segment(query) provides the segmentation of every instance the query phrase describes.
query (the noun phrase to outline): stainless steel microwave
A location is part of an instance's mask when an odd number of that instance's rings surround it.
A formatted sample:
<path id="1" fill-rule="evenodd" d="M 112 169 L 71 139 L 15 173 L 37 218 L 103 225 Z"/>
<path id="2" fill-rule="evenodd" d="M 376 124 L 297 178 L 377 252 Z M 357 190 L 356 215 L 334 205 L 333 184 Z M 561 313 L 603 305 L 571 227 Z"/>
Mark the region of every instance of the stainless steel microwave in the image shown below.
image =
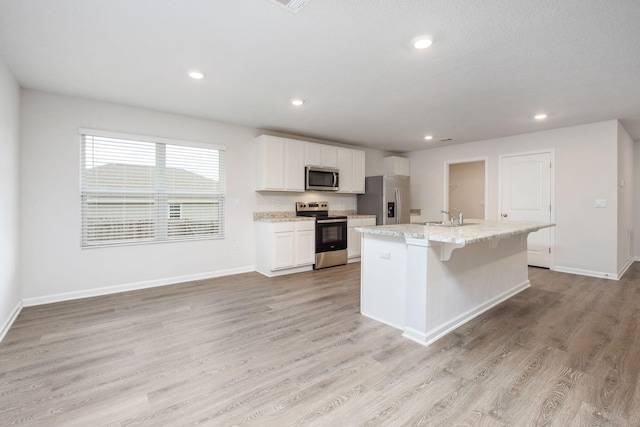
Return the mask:
<path id="1" fill-rule="evenodd" d="M 305 190 L 330 191 L 339 191 L 339 170 L 334 168 L 327 168 L 311 166 L 305 166 Z"/>

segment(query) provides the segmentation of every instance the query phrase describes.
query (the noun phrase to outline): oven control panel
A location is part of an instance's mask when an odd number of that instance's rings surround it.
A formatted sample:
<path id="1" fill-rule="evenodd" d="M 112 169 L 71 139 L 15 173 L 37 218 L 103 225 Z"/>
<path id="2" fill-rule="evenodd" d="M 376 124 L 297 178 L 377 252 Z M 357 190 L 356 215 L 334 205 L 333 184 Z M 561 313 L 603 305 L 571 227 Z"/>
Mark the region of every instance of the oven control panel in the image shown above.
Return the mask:
<path id="1" fill-rule="evenodd" d="M 328 202 L 296 202 L 296 211 L 327 211 L 328 209 Z"/>

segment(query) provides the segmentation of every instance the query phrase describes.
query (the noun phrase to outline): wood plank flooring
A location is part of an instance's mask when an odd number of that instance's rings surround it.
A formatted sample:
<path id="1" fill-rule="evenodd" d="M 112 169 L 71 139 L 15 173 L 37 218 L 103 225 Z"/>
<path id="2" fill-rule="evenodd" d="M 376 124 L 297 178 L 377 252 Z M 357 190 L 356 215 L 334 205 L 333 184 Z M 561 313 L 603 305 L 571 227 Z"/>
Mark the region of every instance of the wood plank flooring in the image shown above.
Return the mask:
<path id="1" fill-rule="evenodd" d="M 400 337 L 402 332 L 359 315 L 359 263 L 272 279 L 252 273 L 24 309 L 0 346 L 0 425 L 89 426 L 185 426 L 189 425 L 324 426 L 640 426 L 640 263 L 635 263 L 619 282 L 530 268 L 532 287 L 461 327 L 427 348 Z"/>

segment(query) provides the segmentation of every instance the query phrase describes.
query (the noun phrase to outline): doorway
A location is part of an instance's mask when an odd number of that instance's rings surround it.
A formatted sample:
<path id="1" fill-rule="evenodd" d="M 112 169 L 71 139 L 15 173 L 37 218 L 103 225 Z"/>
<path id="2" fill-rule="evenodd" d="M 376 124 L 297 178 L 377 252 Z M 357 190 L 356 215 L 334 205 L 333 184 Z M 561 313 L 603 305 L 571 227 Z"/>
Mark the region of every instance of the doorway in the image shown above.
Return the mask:
<path id="1" fill-rule="evenodd" d="M 444 200 L 445 210 L 458 210 L 463 213 L 464 217 L 468 219 L 487 219 L 487 180 L 487 158 L 481 158 L 461 161 L 453 161 L 445 163 L 445 202 Z"/>
<path id="2" fill-rule="evenodd" d="M 553 207 L 551 202 L 553 193 L 553 151 L 519 154 L 500 156 L 499 200 L 500 218 L 503 221 L 531 221 L 552 222 L 553 214 Z M 528 265 L 547 268 L 552 267 L 551 252 L 552 228 L 545 228 L 529 234 L 527 243 L 528 251 Z"/>

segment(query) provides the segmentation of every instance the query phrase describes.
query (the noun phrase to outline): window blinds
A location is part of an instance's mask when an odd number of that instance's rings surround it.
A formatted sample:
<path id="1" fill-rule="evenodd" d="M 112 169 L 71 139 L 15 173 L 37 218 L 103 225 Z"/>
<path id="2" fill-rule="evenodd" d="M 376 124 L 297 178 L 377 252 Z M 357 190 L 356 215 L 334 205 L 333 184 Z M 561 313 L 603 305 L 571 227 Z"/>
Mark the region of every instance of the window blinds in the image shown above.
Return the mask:
<path id="1" fill-rule="evenodd" d="M 81 133 L 81 247 L 88 247 L 168 241 L 219 238 L 224 238 L 225 186 L 225 171 L 224 150 Z"/>

